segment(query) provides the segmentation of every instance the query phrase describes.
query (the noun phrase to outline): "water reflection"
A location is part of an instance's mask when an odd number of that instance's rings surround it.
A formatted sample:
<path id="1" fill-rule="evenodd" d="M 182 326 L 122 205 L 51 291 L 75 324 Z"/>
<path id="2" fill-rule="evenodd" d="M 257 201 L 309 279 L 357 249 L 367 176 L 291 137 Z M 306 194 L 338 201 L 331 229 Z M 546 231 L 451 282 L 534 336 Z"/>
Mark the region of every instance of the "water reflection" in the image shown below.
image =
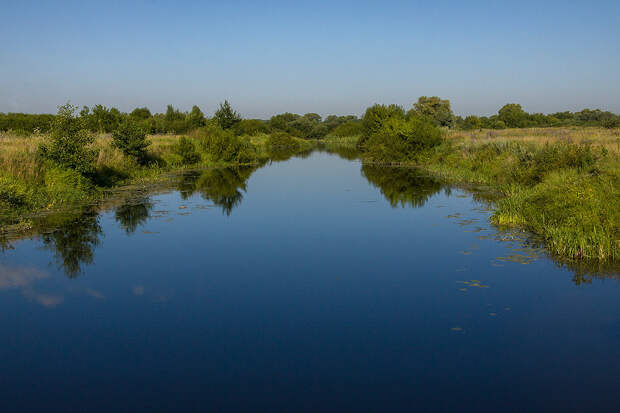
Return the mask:
<path id="1" fill-rule="evenodd" d="M 70 214 L 59 214 L 47 216 L 43 222 L 39 222 L 38 226 L 44 228 L 54 228 L 50 231 L 43 233 L 41 237 L 44 246 L 54 252 L 56 261 L 69 278 L 74 278 L 81 274 L 85 265 L 92 264 L 94 259 L 94 251 L 100 243 L 100 238 L 103 233 L 99 221 L 99 213 L 93 209 L 88 209 L 84 211 Z"/>
<path id="2" fill-rule="evenodd" d="M 85 208 L 66 214 L 51 214 L 34 219 L 32 233 L 38 233 L 44 246 L 53 252 L 57 264 L 69 278 L 74 278 L 81 274 L 86 266 L 93 263 L 96 249 L 100 244 L 103 233 L 99 220 L 100 211 L 94 208 Z M 513 263 L 528 264 L 541 257 L 547 257 L 543 242 L 522 231 L 497 228 L 487 228 L 478 220 L 482 215 L 491 213 L 493 194 L 474 190 L 470 193 L 454 194 L 458 198 L 473 198 L 477 206 L 474 210 L 478 218 L 465 216 L 466 210 L 442 216 L 455 222 L 463 231 L 475 233 L 476 239 L 482 240 L 491 239 L 506 246 L 511 252 L 494 259 L 489 265 L 499 267 Z M 211 169 L 184 174 L 173 182 L 172 188 L 178 190 L 181 198 L 185 200 L 196 194 L 220 208 L 223 214 L 229 216 L 242 202 L 247 189 L 248 178 L 261 166 Z M 451 191 L 439 181 L 425 175 L 415 168 L 387 167 L 366 164 L 361 166 L 361 175 L 381 193 L 392 207 L 402 207 L 419 208 L 424 206 L 430 198 L 443 189 L 448 195 Z M 152 211 L 154 203 L 144 190 L 131 190 L 119 195 L 107 208 L 115 204 L 114 217 L 126 234 L 130 235 L 150 220 L 165 215 L 168 211 Z M 591 282 L 595 278 L 606 278 L 619 279 L 617 265 L 581 262 L 567 262 L 550 256 L 558 266 L 569 268 L 574 274 L 573 282 L 578 285 Z M 0 251 L 12 250 L 11 239 L 0 235 Z M 319 150 L 335 153 L 342 157 L 357 156 L 356 150 L 343 150 L 339 153 L 330 148 Z M 471 246 L 459 252 L 464 255 L 473 255 L 478 246 Z M 171 190 L 168 182 L 163 190 Z M 301 156 L 297 153 L 289 156 Z"/>
<path id="3" fill-rule="evenodd" d="M 222 212 L 229 217 L 234 208 L 240 205 L 246 190 L 246 184 L 251 174 L 258 168 L 254 167 L 238 167 L 236 168 L 227 168 L 211 169 L 198 173 L 192 173 L 184 175 L 181 179 L 178 186 L 182 198 L 186 199 L 198 192 L 205 200 L 210 201 L 221 208 Z"/>
<path id="4" fill-rule="evenodd" d="M 148 197 L 137 198 L 139 199 L 126 200 L 124 204 L 116 208 L 115 215 L 116 220 L 128 235 L 134 233 L 138 227 L 145 224 L 150 216 L 150 212 L 153 207 L 153 204 Z"/>
<path id="5" fill-rule="evenodd" d="M 420 171 L 414 168 L 392 167 L 385 167 L 367 164 L 363 164 L 361 171 L 363 176 L 372 184 L 379 189 L 383 195 L 392 207 L 402 206 L 403 207 L 408 206 L 418 208 L 423 206 L 431 197 L 442 189 L 442 184 L 438 181 L 431 177 L 423 175 Z"/>

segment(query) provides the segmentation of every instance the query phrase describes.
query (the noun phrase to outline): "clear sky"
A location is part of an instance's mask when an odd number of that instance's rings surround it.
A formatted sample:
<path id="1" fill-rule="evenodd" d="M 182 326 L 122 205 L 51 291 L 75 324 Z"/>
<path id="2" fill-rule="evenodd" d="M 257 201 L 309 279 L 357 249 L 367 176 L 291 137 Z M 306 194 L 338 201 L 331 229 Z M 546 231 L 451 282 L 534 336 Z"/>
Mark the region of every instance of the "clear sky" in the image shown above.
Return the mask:
<path id="1" fill-rule="evenodd" d="M 57 106 L 69 100 L 74 104 L 91 106 L 98 103 L 128 111 L 138 106 L 147 106 L 154 112 L 164 111 L 167 103 L 188 111 L 194 103 L 211 115 L 221 100 L 228 99 L 244 116 L 264 118 L 283 112 L 334 114 L 360 114 L 372 103 L 398 103 L 408 108 L 419 95 L 436 95 L 450 99 L 456 114 L 493 115 L 505 102 L 521 103 L 528 112 L 545 112 L 599 108 L 620 113 L 620 1 L 388 1 L 164 1 L 14 1 L 0 0 L 0 111 L 55 112 Z"/>

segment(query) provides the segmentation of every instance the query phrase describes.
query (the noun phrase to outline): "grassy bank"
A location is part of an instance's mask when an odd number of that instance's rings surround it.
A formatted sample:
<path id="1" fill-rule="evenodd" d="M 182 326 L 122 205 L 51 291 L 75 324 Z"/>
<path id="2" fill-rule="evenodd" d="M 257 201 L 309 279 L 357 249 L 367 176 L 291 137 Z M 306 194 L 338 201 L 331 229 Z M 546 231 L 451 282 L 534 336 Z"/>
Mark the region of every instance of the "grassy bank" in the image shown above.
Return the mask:
<path id="1" fill-rule="evenodd" d="M 388 163 L 417 166 L 451 183 L 481 184 L 493 188 L 499 194 L 492 220 L 498 226 L 515 226 L 526 229 L 541 237 L 552 254 L 572 260 L 607 262 L 620 262 L 620 130 L 593 128 L 553 129 L 516 129 L 470 132 L 448 131 L 441 144 L 406 156 L 393 162 L 386 162 L 384 158 L 379 163 Z M 347 145 L 354 147 L 355 138 L 339 139 L 325 141 L 326 147 Z M 366 150 L 362 155 L 365 162 L 376 163 L 371 151 Z"/>
<path id="2" fill-rule="evenodd" d="M 41 159 L 39 149 L 50 139 L 48 135 L 34 135 L 25 137 L 10 133 L 0 133 L 0 232 L 22 228 L 27 230 L 31 225 L 30 215 L 36 212 L 67 208 L 87 203 L 102 202 L 114 189 L 131 184 L 144 184 L 158 180 L 170 172 L 182 170 L 245 165 L 257 165 L 273 159 L 278 160 L 309 149 L 315 144 L 309 141 L 291 137 L 262 134 L 250 137 L 233 137 L 202 129 L 191 132 L 187 135 L 152 135 L 147 137 L 148 147 L 146 154 L 147 161 L 140 163 L 135 157 L 129 156 L 114 145 L 110 134 L 98 135 L 88 147 L 96 153 L 93 172 L 88 178 L 71 168 L 64 168 L 58 165 Z"/>

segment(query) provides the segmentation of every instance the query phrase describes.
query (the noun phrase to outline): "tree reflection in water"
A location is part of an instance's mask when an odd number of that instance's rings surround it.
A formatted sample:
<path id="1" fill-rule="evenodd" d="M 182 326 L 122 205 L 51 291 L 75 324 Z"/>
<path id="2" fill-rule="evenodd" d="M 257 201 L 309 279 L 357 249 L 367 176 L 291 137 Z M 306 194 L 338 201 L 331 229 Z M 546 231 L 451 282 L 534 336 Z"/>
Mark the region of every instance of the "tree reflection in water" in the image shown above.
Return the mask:
<path id="1" fill-rule="evenodd" d="M 128 200 L 122 205 L 118 207 L 115 212 L 115 219 L 125 231 L 128 235 L 134 233 L 138 227 L 146 223 L 146 222 L 150 216 L 150 212 L 153 207 L 153 203 L 146 197 L 132 200 Z"/>
<path id="2" fill-rule="evenodd" d="M 422 207 L 431 197 L 442 189 L 442 184 L 438 181 L 431 177 L 423 175 L 420 171 L 414 168 L 394 167 L 389 167 L 364 164 L 361 169 L 362 175 L 373 185 L 378 188 L 389 203 L 393 207 L 401 206 Z"/>
<path id="3" fill-rule="evenodd" d="M 237 167 L 233 168 L 227 168 L 209 169 L 199 174 L 190 174 L 183 177 L 179 185 L 179 189 L 183 198 L 186 199 L 198 192 L 204 199 L 212 202 L 221 208 L 223 213 L 229 216 L 234 208 L 240 205 L 245 191 L 247 180 L 258 167 Z"/>
<path id="4" fill-rule="evenodd" d="M 101 229 L 98 212 L 92 209 L 88 209 L 77 213 L 52 215 L 37 225 L 42 227 L 53 228 L 50 232 L 43 231 L 41 238 L 44 246 L 54 252 L 56 261 L 69 278 L 74 278 L 81 274 L 84 266 L 93 263 L 95 249 L 100 243 Z"/>

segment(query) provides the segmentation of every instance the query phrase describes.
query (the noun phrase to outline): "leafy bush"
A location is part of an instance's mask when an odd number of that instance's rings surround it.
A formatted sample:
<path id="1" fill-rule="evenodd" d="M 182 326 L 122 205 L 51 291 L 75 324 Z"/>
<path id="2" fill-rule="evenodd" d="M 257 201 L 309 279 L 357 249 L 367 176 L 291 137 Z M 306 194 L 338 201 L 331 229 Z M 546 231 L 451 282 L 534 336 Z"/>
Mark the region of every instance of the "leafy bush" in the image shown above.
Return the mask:
<path id="1" fill-rule="evenodd" d="M 141 164 L 145 164 L 147 159 L 147 149 L 150 144 L 147 140 L 145 131 L 134 122 L 128 120 L 122 123 L 117 130 L 113 132 L 112 139 L 112 145 L 123 152 L 125 155 L 133 157 Z"/>
<path id="2" fill-rule="evenodd" d="M 196 150 L 194 143 L 186 137 L 181 137 L 175 145 L 174 144 L 173 152 L 181 158 L 181 163 L 185 165 L 190 165 L 198 163 L 201 159 L 200 154 Z"/>
<path id="3" fill-rule="evenodd" d="M 364 146 L 365 152 L 364 157 L 375 162 L 402 162 L 407 160 L 414 159 L 419 152 L 435 147 L 443 142 L 443 133 L 431 120 L 414 116 L 408 119 L 393 117 L 384 121 L 380 129 L 371 135 Z"/>
<path id="4" fill-rule="evenodd" d="M 334 129 L 330 134 L 332 136 L 339 137 L 343 137 L 356 136 L 362 134 L 362 124 L 358 121 L 348 121 L 342 124 L 341 124 Z"/>
<path id="5" fill-rule="evenodd" d="M 367 109 L 361 121 L 361 129 L 362 135 L 357 143 L 358 149 L 363 150 L 364 147 L 368 139 L 379 131 L 387 120 L 392 118 L 403 119 L 405 116 L 404 110 L 400 106 L 392 104 L 393 105 L 382 105 L 376 104 Z"/>
<path id="6" fill-rule="evenodd" d="M 290 135 L 284 132 L 273 132 L 268 138 L 266 143 L 269 151 L 275 151 L 283 149 L 292 149 L 297 150 L 300 146 L 298 142 Z"/>
<path id="7" fill-rule="evenodd" d="M 63 168 L 73 169 L 85 176 L 92 175 L 95 169 L 95 165 L 96 151 L 89 147 L 94 142 L 94 138 L 85 127 L 83 118 L 74 116 L 77 108 L 68 103 L 58 108 L 58 113 L 52 124 L 49 142 L 39 147 L 39 156 L 44 159 L 51 161 Z"/>
<path id="8" fill-rule="evenodd" d="M 242 119 L 234 128 L 235 134 L 240 135 L 245 135 L 254 136 L 260 133 L 267 133 L 269 130 L 267 123 L 258 119 Z"/>
<path id="9" fill-rule="evenodd" d="M 247 139 L 237 136 L 230 130 L 223 130 L 217 125 L 210 124 L 206 127 L 201 129 L 198 134 L 200 141 L 203 150 L 209 154 L 212 160 L 228 162 L 251 163 L 256 160 L 256 151 L 253 145 Z"/>

